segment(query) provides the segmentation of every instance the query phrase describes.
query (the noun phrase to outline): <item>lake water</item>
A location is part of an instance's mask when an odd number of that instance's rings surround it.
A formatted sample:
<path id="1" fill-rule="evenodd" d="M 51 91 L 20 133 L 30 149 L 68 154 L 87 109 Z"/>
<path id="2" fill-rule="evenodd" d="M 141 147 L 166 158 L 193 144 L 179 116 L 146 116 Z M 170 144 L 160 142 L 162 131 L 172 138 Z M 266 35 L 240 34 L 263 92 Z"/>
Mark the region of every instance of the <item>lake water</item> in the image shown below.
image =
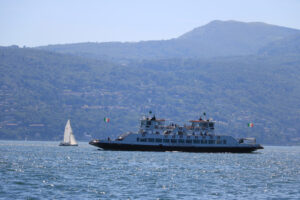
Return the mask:
<path id="1" fill-rule="evenodd" d="M 216 153 L 150 152 L 99 151 L 96 147 L 91 146 L 86 143 L 79 143 L 79 147 L 59 147 L 57 142 L 38 142 L 0 141 L 0 199 L 189 199 L 300 199 L 300 147 L 274 147 L 268 146 L 256 153 L 246 154 Z"/>

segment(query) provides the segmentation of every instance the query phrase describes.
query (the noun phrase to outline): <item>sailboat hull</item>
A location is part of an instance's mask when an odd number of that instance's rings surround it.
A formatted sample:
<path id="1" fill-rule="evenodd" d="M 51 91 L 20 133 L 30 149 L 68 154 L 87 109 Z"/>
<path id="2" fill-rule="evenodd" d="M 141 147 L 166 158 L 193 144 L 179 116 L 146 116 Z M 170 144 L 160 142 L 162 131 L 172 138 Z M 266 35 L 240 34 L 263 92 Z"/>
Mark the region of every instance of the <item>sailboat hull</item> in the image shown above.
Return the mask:
<path id="1" fill-rule="evenodd" d="M 59 146 L 78 146 L 78 144 L 74 144 L 66 143 L 60 143 Z"/>

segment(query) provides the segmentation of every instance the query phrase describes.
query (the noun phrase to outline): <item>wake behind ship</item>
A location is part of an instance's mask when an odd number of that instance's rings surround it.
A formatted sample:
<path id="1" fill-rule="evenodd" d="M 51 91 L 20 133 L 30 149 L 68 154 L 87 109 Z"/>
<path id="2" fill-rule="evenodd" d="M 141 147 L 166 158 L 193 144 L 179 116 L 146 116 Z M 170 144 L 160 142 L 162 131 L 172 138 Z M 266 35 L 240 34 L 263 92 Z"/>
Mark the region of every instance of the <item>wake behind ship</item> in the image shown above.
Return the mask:
<path id="1" fill-rule="evenodd" d="M 143 151 L 171 151 L 194 152 L 221 152 L 244 153 L 249 153 L 263 148 L 260 144 L 256 144 L 255 138 L 244 138 L 236 139 L 231 136 L 221 135 L 215 135 L 214 133 L 215 121 L 205 120 L 201 118 L 198 120 L 190 120 L 190 126 L 179 126 L 175 124 L 170 124 L 166 126 L 164 119 L 158 119 L 154 116 L 152 117 L 144 117 L 140 120 L 141 122 L 138 133 L 134 133 L 130 132 L 120 135 L 117 139 L 113 140 L 108 139 L 104 140 L 94 139 L 88 143 L 105 150 Z"/>

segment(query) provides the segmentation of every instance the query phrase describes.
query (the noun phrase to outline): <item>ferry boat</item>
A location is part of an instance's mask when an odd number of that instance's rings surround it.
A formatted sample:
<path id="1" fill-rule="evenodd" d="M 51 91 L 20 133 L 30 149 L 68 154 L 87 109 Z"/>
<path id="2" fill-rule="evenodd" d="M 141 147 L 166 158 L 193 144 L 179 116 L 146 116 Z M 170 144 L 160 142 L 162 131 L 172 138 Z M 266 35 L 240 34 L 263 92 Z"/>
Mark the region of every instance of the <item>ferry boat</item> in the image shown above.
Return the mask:
<path id="1" fill-rule="evenodd" d="M 217 135 L 214 133 L 215 125 L 215 121 L 201 118 L 197 120 L 190 120 L 190 125 L 180 126 L 172 123 L 168 125 L 165 125 L 165 119 L 158 119 L 154 116 L 150 117 L 143 117 L 140 121 L 140 127 L 137 133 L 130 132 L 122 134 L 114 140 L 108 138 L 103 140 L 95 139 L 88 143 L 104 150 L 142 151 L 171 151 L 194 152 L 220 152 L 243 153 L 249 153 L 263 148 L 260 144 L 256 144 L 255 138 L 241 138 L 237 139 L 231 136 L 223 135 Z"/>

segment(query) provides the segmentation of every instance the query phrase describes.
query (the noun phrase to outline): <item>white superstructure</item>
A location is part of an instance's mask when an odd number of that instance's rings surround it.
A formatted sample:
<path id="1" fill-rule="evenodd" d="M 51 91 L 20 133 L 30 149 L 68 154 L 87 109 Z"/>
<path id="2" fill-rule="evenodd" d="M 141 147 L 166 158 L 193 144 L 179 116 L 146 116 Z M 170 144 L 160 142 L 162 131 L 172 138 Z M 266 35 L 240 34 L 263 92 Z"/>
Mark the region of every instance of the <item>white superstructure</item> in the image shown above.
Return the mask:
<path id="1" fill-rule="evenodd" d="M 167 151 L 182 151 L 205 152 L 250 152 L 263 147 L 256 143 L 254 138 L 246 138 L 236 139 L 231 136 L 221 135 L 215 135 L 214 130 L 215 126 L 215 122 L 210 120 L 200 118 L 199 120 L 190 120 L 190 125 L 181 126 L 174 124 L 165 125 L 165 119 L 158 119 L 155 116 L 151 117 L 144 117 L 140 120 L 141 122 L 139 130 L 136 134 L 131 132 L 120 135 L 116 140 L 94 140 L 89 143 L 91 144 L 106 149 L 124 150 Z"/>

